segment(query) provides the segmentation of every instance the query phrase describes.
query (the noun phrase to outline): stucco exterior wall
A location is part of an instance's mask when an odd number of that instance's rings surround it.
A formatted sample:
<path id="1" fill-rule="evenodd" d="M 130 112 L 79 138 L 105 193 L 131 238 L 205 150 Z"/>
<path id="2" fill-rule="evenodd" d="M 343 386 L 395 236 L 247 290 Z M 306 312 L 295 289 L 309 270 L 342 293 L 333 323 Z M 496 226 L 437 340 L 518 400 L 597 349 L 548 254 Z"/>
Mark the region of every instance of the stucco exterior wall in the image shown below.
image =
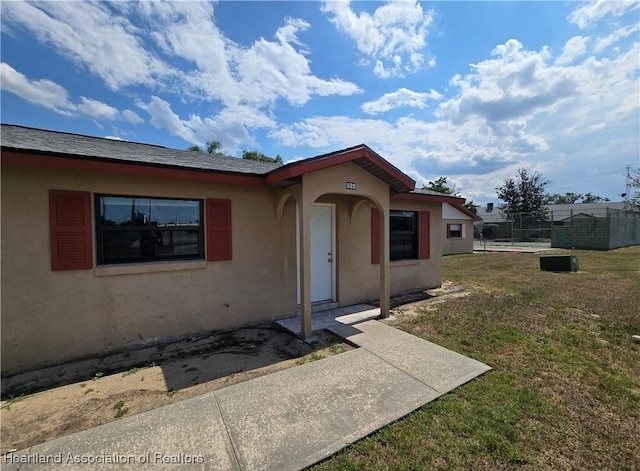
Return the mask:
<path id="1" fill-rule="evenodd" d="M 337 300 L 341 306 L 345 306 L 378 299 L 380 283 L 380 265 L 371 263 L 371 209 L 375 206 L 365 195 L 371 194 L 382 199 L 388 194 L 388 187 L 371 175 L 353 164 L 345 165 L 322 171 L 323 180 L 319 186 L 330 191 L 339 191 L 345 194 L 326 193 L 318 198 L 315 202 L 332 203 L 336 205 L 337 291 Z M 438 203 L 429 203 L 417 201 L 398 201 L 390 200 L 389 210 L 430 211 L 431 257 L 425 260 L 410 260 L 390 262 L 390 293 L 394 294 L 408 289 L 440 286 L 442 277 L 442 205 Z M 343 190 L 345 175 L 358 182 L 358 191 Z M 338 181 L 342 186 L 330 190 L 329 181 Z M 360 185 L 363 181 L 372 187 Z"/>
<path id="2" fill-rule="evenodd" d="M 417 201 L 395 201 L 391 199 L 390 210 L 425 211 L 430 211 L 430 258 L 423 260 L 408 260 L 391 262 L 391 292 L 395 293 L 414 288 L 430 288 L 439 287 L 442 282 L 442 209 L 442 205 Z"/>
<path id="3" fill-rule="evenodd" d="M 443 243 L 443 249 L 442 254 L 444 255 L 468 253 L 473 253 L 473 236 L 474 232 L 473 221 L 469 219 L 445 219 L 443 222 Z M 461 224 L 463 227 L 463 238 L 447 238 L 447 232 L 446 225 L 448 224 Z"/>
<path id="4" fill-rule="evenodd" d="M 298 261 L 296 250 L 296 204 L 333 203 L 336 209 L 336 299 L 342 306 L 380 298 L 387 288 L 381 280 L 386 275 L 390 292 L 395 293 L 411 288 L 440 286 L 442 274 L 442 212 L 440 203 L 389 200 L 389 188 L 385 183 L 352 162 L 304 174 L 302 182 L 284 191 L 266 187 L 211 184 L 170 179 L 150 178 L 31 167 L 7 167 L 2 169 L 1 260 L 2 322 L 1 342 L 3 375 L 31 370 L 87 356 L 145 344 L 165 341 L 194 333 L 231 328 L 247 324 L 295 315 L 297 309 Z M 49 191 L 53 190 L 89 191 L 94 199 L 97 194 L 199 199 L 220 198 L 231 199 L 233 260 L 220 262 L 188 261 L 96 266 L 96 235 L 93 227 L 93 268 L 89 270 L 51 271 L 49 212 Z M 430 211 L 430 259 L 371 264 L 371 212 L 374 202 L 387 218 L 389 209 Z M 345 181 L 357 182 L 357 190 L 346 190 Z"/>
<path id="5" fill-rule="evenodd" d="M 389 188 L 385 183 L 353 163 L 346 163 L 304 175 L 305 190 L 312 202 L 336 203 L 336 233 L 337 267 L 336 300 L 343 306 L 378 298 L 380 294 L 380 265 L 371 265 L 371 209 L 376 201 L 388 213 L 388 200 Z M 346 181 L 356 183 L 356 190 L 346 190 Z"/>
<path id="6" fill-rule="evenodd" d="M 207 330 L 221 329 L 296 314 L 295 203 L 285 205 L 281 222 L 276 221 L 273 190 L 267 188 L 225 185 L 211 185 L 173 180 L 150 179 L 36 168 L 2 168 L 2 282 L 2 371 L 7 372 L 35 368 L 91 354 Z M 233 260 L 221 262 L 163 262 L 73 271 L 50 271 L 49 194 L 50 189 L 87 191 L 97 193 L 202 199 L 207 198 L 228 198 L 232 200 Z M 95 233 L 94 229 L 94 264 L 95 268 Z"/>

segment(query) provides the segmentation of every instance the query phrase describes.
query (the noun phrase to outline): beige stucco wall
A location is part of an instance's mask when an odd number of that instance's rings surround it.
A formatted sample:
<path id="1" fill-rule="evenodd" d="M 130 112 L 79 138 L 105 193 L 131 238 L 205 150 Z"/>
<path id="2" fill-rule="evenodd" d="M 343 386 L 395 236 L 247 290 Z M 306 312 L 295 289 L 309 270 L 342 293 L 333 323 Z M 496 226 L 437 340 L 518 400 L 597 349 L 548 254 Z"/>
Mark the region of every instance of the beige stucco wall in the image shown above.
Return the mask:
<path id="1" fill-rule="evenodd" d="M 468 219 L 444 219 L 442 227 L 443 255 L 469 253 L 473 253 L 473 233 L 474 235 L 473 221 Z M 446 225 L 448 224 L 461 224 L 463 227 L 463 238 L 447 238 L 447 232 Z"/>
<path id="2" fill-rule="evenodd" d="M 428 203 L 417 201 L 391 201 L 390 209 L 395 210 L 422 211 L 430 211 L 430 258 L 425 260 L 411 260 L 391 262 L 391 290 L 393 294 L 404 290 L 416 288 L 431 288 L 440 286 L 442 281 L 442 260 L 441 256 L 442 250 L 442 211 L 440 203 Z"/>
<path id="3" fill-rule="evenodd" d="M 305 175 L 304 184 L 313 189 L 312 195 L 321 194 L 313 201 L 318 202 L 332 203 L 336 204 L 336 235 L 337 267 L 336 300 L 344 306 L 367 300 L 380 298 L 381 269 L 380 265 L 371 265 L 371 209 L 374 205 L 374 201 L 383 204 L 383 210 L 388 213 L 388 185 L 353 163 L 347 163 Z M 357 184 L 357 190 L 346 190 L 346 180 Z"/>
<path id="4" fill-rule="evenodd" d="M 31 168 L 2 168 L 2 263 L 2 372 L 30 369 L 90 354 L 169 337 L 216 329 L 223 329 L 263 320 L 296 314 L 295 206 L 292 202 L 285 204 L 281 222 L 276 222 L 273 189 L 227 185 L 212 185 L 180 181 Z M 49 209 L 48 189 L 89 191 L 95 193 L 191 198 L 228 198 L 232 199 L 233 260 L 222 262 L 162 262 L 117 268 L 56 272 L 50 270 Z M 134 269 L 144 273 L 103 275 L 107 272 L 126 272 Z M 171 271 L 152 272 L 158 269 Z"/>
<path id="5" fill-rule="evenodd" d="M 302 183 L 287 190 L 233 185 L 217 185 L 185 181 L 36 168 L 2 168 L 1 261 L 2 318 L 1 323 L 2 372 L 9 373 L 33 369 L 85 356 L 204 331 L 224 329 L 296 314 L 297 305 L 296 201 L 335 203 L 337 264 L 336 298 L 342 306 L 380 298 L 384 266 L 371 264 L 371 209 L 375 200 L 387 216 L 389 208 L 431 212 L 431 259 L 388 263 L 391 293 L 418 287 L 435 287 L 441 284 L 442 222 L 441 205 L 410 201 L 389 201 L 387 185 L 355 164 L 348 163 L 304 175 Z M 52 272 L 50 266 L 49 189 L 85 191 L 96 193 L 201 199 L 210 198 L 232 199 L 233 260 L 221 262 L 166 262 L 95 267 L 90 270 Z M 345 181 L 357 182 L 357 191 L 346 190 Z M 95 230 L 93 249 L 95 261 Z"/>

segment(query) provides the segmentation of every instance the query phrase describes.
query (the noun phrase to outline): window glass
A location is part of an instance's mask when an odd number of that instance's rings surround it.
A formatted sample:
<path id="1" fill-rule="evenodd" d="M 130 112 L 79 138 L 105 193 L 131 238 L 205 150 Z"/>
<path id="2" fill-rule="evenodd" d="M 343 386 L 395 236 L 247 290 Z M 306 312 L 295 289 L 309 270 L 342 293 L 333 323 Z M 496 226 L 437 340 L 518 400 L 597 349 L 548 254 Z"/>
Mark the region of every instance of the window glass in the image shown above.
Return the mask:
<path id="1" fill-rule="evenodd" d="M 462 225 L 460 224 L 450 224 L 450 238 L 461 238 L 462 236 Z"/>
<path id="2" fill-rule="evenodd" d="M 390 261 L 399 260 L 418 259 L 418 212 L 408 211 L 390 210 Z"/>
<path id="3" fill-rule="evenodd" d="M 189 200 L 97 195 L 96 200 L 98 219 L 96 224 L 98 244 L 98 264 L 123 263 L 131 263 L 158 260 L 193 259 L 204 258 L 202 218 L 202 202 L 198 200 Z"/>

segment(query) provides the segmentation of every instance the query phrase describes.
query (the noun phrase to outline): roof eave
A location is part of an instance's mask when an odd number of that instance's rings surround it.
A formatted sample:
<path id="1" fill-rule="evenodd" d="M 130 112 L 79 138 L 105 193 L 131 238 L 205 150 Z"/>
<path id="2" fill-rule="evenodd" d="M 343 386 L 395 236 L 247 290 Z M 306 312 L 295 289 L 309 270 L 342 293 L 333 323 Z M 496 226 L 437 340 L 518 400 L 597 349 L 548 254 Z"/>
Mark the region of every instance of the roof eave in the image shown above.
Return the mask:
<path id="1" fill-rule="evenodd" d="M 114 173 L 142 177 L 140 176 L 180 179 L 203 182 L 251 185 L 265 185 L 266 183 L 263 175 L 257 174 L 207 169 L 203 169 L 128 161 L 54 153 L 10 148 L 2 145 L 2 156 L 1 163 L 3 167 L 30 166 L 99 172 Z"/>
<path id="2" fill-rule="evenodd" d="M 390 177 L 391 183 L 387 182 L 392 190 L 400 193 L 410 191 L 415 188 L 415 181 L 380 156 L 364 144 L 357 146 L 326 154 L 294 162 L 270 171 L 266 177 L 267 184 L 274 185 L 284 180 L 292 180 L 298 178 L 304 174 L 364 158 L 379 168 Z"/>

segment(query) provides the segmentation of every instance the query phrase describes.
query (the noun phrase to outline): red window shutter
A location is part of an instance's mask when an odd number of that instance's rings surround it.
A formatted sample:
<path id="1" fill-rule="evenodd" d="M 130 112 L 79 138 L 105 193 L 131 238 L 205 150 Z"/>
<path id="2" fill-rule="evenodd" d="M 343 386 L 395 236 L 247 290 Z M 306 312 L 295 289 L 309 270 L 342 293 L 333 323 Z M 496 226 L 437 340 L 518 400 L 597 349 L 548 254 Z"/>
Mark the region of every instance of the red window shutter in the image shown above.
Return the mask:
<path id="1" fill-rule="evenodd" d="M 380 217 L 378 209 L 374 207 L 371 210 L 371 264 L 380 264 Z"/>
<path id="2" fill-rule="evenodd" d="M 73 191 L 49 190 L 51 253 L 51 269 L 55 271 L 91 269 L 93 265 L 92 254 L 91 210 L 90 205 L 90 193 Z"/>
<path id="3" fill-rule="evenodd" d="M 451 238 L 451 224 L 447 224 L 446 227 L 446 237 L 447 239 Z"/>
<path id="4" fill-rule="evenodd" d="M 231 200 L 225 199 L 206 199 L 206 206 L 207 228 L 207 261 L 223 261 L 232 259 L 232 232 L 231 209 Z"/>
<path id="5" fill-rule="evenodd" d="M 419 217 L 420 231 L 419 235 L 420 243 L 419 249 L 420 255 L 420 259 L 430 259 L 430 211 L 420 211 Z"/>

